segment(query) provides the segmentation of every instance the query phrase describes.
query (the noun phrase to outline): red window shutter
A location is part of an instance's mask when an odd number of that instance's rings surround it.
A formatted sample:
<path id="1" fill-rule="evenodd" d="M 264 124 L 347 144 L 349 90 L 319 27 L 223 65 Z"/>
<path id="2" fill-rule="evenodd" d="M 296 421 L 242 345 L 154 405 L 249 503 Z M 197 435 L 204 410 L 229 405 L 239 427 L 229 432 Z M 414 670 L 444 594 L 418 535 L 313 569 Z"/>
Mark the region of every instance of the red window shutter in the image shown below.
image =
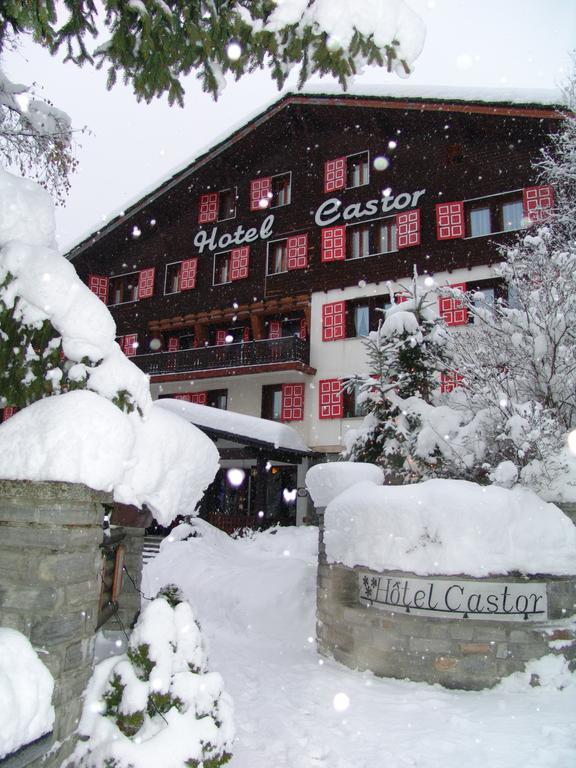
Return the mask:
<path id="1" fill-rule="evenodd" d="M 270 205 L 272 194 L 272 180 L 270 176 L 251 180 L 250 187 L 250 210 L 254 211 L 266 209 Z"/>
<path id="2" fill-rule="evenodd" d="M 543 221 L 549 217 L 554 204 L 554 189 L 549 185 L 539 186 L 524 188 L 523 193 L 523 204 L 525 217 L 529 219 L 531 223 Z"/>
<path id="3" fill-rule="evenodd" d="M 420 209 L 416 209 L 403 213 L 396 214 L 397 244 L 398 250 L 420 244 Z"/>
<path id="4" fill-rule="evenodd" d="M 268 338 L 271 339 L 276 339 L 281 338 L 281 321 L 269 321 Z"/>
<path id="5" fill-rule="evenodd" d="M 179 289 L 180 291 L 192 289 L 196 287 L 196 281 L 198 258 L 193 258 L 182 262 L 179 275 Z"/>
<path id="6" fill-rule="evenodd" d="M 173 399 L 175 399 L 190 402 L 191 400 L 191 393 L 185 393 L 181 394 L 177 394 L 173 395 Z"/>
<path id="7" fill-rule="evenodd" d="M 342 385 L 339 379 L 319 380 L 319 418 L 324 419 L 343 418 L 343 400 Z"/>
<path id="8" fill-rule="evenodd" d="M 207 193 L 200 196 L 199 212 L 198 219 L 199 224 L 209 223 L 217 221 L 219 209 L 219 195 L 218 191 L 213 193 Z"/>
<path id="9" fill-rule="evenodd" d="M 331 262 L 337 260 L 344 260 L 346 256 L 346 236 L 345 232 L 346 228 L 343 224 L 338 226 L 322 228 L 321 234 L 321 262 Z"/>
<path id="10" fill-rule="evenodd" d="M 245 343 L 250 341 L 250 330 L 249 326 L 245 326 L 243 329 L 242 336 L 242 341 Z"/>
<path id="11" fill-rule="evenodd" d="M 447 240 L 461 238 L 465 237 L 464 203 L 461 200 L 456 202 L 444 203 L 436 205 L 436 218 L 437 240 Z"/>
<path id="12" fill-rule="evenodd" d="M 155 268 L 154 267 L 142 270 L 139 272 L 138 290 L 138 299 L 142 299 L 152 297 L 154 290 L 154 286 Z"/>
<path id="13" fill-rule="evenodd" d="M 303 410 L 304 404 L 304 384 L 284 384 L 282 387 L 282 406 L 281 419 L 284 421 L 296 421 L 303 420 L 304 416 Z"/>
<path id="14" fill-rule="evenodd" d="M 399 294 L 395 294 L 394 299 L 395 299 L 394 303 L 397 304 L 403 303 L 409 300 L 410 296 L 408 294 L 402 293 L 397 293 Z"/>
<path id="15" fill-rule="evenodd" d="M 226 340 L 227 332 L 226 330 L 217 330 L 216 333 L 216 345 L 222 345 L 226 344 Z"/>
<path id="16" fill-rule="evenodd" d="M 180 341 L 178 337 L 169 337 L 168 342 L 168 351 L 170 352 L 174 352 L 179 350 L 180 346 Z"/>
<path id="17" fill-rule="evenodd" d="M 108 303 L 108 299 L 109 281 L 108 277 L 90 274 L 88 277 L 88 286 L 91 291 L 106 304 Z"/>
<path id="18" fill-rule="evenodd" d="M 18 407 L 7 406 L 3 408 L 2 413 L 2 422 L 6 421 L 10 418 L 18 411 Z"/>
<path id="19" fill-rule="evenodd" d="M 245 246 L 231 250 L 231 260 L 230 265 L 231 277 L 231 281 L 247 278 L 248 276 L 250 246 Z"/>
<path id="20" fill-rule="evenodd" d="M 190 393 L 190 402 L 202 405 L 207 405 L 207 391 L 202 391 L 200 392 Z"/>
<path id="21" fill-rule="evenodd" d="M 441 393 L 448 393 L 463 385 L 463 376 L 456 370 L 449 370 L 441 372 Z"/>
<path id="22" fill-rule="evenodd" d="M 463 304 L 462 300 L 450 297 L 441 297 L 439 300 L 439 313 L 448 326 L 466 325 L 468 322 L 468 310 Z M 457 284 L 451 285 L 450 288 L 458 289 L 465 293 L 467 288 L 466 283 Z"/>
<path id="23" fill-rule="evenodd" d="M 307 323 L 305 318 L 301 318 L 300 322 L 299 337 L 304 340 L 306 340 L 308 336 L 308 332 Z"/>
<path id="24" fill-rule="evenodd" d="M 287 242 L 287 266 L 288 270 L 300 269 L 308 267 L 308 235 L 306 234 L 288 237 Z"/>
<path id="25" fill-rule="evenodd" d="M 322 305 L 322 341 L 331 341 L 343 338 L 345 337 L 345 321 L 346 301 L 341 301 Z"/>
<path id="26" fill-rule="evenodd" d="M 137 354 L 138 342 L 138 334 L 130 334 L 120 337 L 120 345 L 123 352 L 127 357 L 133 356 Z"/>
<path id="27" fill-rule="evenodd" d="M 325 162 L 324 171 L 324 192 L 330 192 L 341 189 L 344 189 L 346 185 L 346 157 L 340 157 Z"/>

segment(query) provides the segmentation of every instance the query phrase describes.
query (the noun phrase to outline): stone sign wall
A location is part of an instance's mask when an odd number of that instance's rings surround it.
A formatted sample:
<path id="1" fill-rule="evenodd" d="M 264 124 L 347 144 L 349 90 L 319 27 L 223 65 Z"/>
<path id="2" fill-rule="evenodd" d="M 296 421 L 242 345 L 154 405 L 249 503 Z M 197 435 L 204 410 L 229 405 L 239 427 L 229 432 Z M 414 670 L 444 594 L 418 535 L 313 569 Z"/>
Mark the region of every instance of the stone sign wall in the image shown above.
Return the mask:
<path id="1" fill-rule="evenodd" d="M 351 568 L 326 562 L 321 528 L 321 544 L 318 573 L 317 635 L 319 651 L 354 669 L 369 670 L 380 676 L 436 683 L 452 688 L 479 689 L 492 686 L 511 673 L 523 670 L 527 662 L 549 653 L 561 653 L 576 663 L 576 639 L 572 628 L 576 609 L 576 577 L 566 578 L 539 576 L 529 580 L 521 576 L 478 579 L 463 577 L 422 577 L 415 574 L 393 571 L 378 573 L 362 567 Z"/>

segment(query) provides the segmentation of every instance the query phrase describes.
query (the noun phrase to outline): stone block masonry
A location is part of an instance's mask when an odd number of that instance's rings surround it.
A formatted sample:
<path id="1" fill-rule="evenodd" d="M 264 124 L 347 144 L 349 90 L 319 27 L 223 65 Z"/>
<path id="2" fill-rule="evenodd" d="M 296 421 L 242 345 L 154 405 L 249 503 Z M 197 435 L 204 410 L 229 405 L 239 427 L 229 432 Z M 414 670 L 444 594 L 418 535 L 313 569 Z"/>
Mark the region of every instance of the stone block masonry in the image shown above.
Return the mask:
<path id="1" fill-rule="evenodd" d="M 370 670 L 379 676 L 442 684 L 446 687 L 476 690 L 492 686 L 511 673 L 524 670 L 526 662 L 549 653 L 560 653 L 576 666 L 576 637 L 573 627 L 576 614 L 576 576 L 560 578 L 535 576 L 532 582 L 545 589 L 547 614 L 542 621 L 511 621 L 425 615 L 413 610 L 408 613 L 400 603 L 397 610 L 383 610 L 360 598 L 359 572 L 384 582 L 389 578 L 405 583 L 412 578 L 419 579 L 415 574 L 395 572 L 377 573 L 363 567 L 349 568 L 340 564 L 327 562 L 324 541 L 324 508 L 317 508 L 320 530 L 317 587 L 317 638 L 319 651 L 354 669 Z M 459 575 L 456 580 L 467 581 L 477 589 L 485 582 L 505 582 L 511 595 L 515 586 L 530 584 L 524 577 L 497 577 L 476 580 Z M 437 580 L 453 583 L 452 577 L 433 577 Z M 454 594 L 464 593 L 464 588 L 456 585 Z M 512 603 L 511 598 L 503 606 L 507 611 Z"/>
<path id="2" fill-rule="evenodd" d="M 318 629 L 317 634 L 319 651 L 354 669 L 369 670 L 380 676 L 442 684 L 446 687 L 476 690 L 493 686 L 510 673 L 524 670 L 526 662 L 550 653 L 561 653 L 576 665 L 576 636 L 567 621 L 576 613 L 576 577 L 556 578 L 537 576 L 533 581 L 545 585 L 548 609 L 547 618 L 541 621 L 479 620 L 472 618 L 419 615 L 405 610 L 384 610 L 360 601 L 359 573 L 394 579 L 419 578 L 414 574 L 394 572 L 376 573 L 364 568 L 349 568 L 339 564 L 329 563 L 321 556 L 318 571 L 317 604 Z M 492 581 L 505 582 L 510 585 L 527 583 L 523 577 L 494 577 Z M 551 641 L 562 639 L 561 649 Z M 469 580 L 477 586 L 484 580 Z"/>
<path id="3" fill-rule="evenodd" d="M 110 501 L 109 496 L 92 490 L 82 485 L 53 482 L 0 481 L 0 625 L 15 628 L 28 637 L 55 679 L 53 702 L 56 712 L 54 739 L 57 747 L 46 756 L 34 760 L 28 764 L 34 768 L 58 768 L 75 747 L 74 733 L 81 713 L 82 695 L 92 671 L 94 641 L 99 599 L 103 510 L 102 503 Z"/>

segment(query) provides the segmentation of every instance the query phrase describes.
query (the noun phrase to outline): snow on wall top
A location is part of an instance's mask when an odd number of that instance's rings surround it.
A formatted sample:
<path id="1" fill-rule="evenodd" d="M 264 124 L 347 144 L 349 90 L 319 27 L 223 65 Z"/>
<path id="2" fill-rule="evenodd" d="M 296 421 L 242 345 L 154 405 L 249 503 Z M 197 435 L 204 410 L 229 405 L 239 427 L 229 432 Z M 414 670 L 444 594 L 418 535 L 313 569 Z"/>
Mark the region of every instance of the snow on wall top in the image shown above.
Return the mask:
<path id="1" fill-rule="evenodd" d="M 3 423 L 0 429 L 0 476 L 4 479 L 82 483 L 96 490 L 113 491 L 115 501 L 140 507 L 146 504 L 160 524 L 167 525 L 179 514 L 193 514 L 197 503 L 217 472 L 219 464 L 218 452 L 212 442 L 199 430 L 174 414 L 152 406 L 143 419 L 136 412 L 126 414 L 105 398 L 89 391 L 78 390 L 36 401 Z"/>
<path id="2" fill-rule="evenodd" d="M 475 87 L 415 86 L 406 83 L 399 85 L 356 85 L 352 83 L 345 92 L 336 84 L 320 86 L 309 84 L 298 92 L 287 91 L 280 96 L 267 100 L 236 122 L 231 122 L 227 130 L 214 136 L 210 143 L 198 149 L 194 156 L 173 167 L 164 175 L 156 179 L 127 200 L 123 206 L 110 214 L 108 223 L 96 229 L 87 230 L 62 248 L 63 252 L 70 253 L 81 245 L 88 245 L 91 237 L 97 238 L 120 223 L 127 211 L 128 218 L 137 212 L 140 203 L 144 204 L 165 186 L 179 181 L 186 171 L 191 171 L 198 162 L 252 122 L 265 117 L 268 110 L 284 101 L 289 104 L 291 98 L 335 97 L 342 99 L 357 97 L 436 101 L 451 103 L 455 102 L 480 103 L 499 105 L 537 105 L 543 107 L 553 107 L 565 105 L 565 100 L 560 89 L 485 88 Z"/>
<path id="3" fill-rule="evenodd" d="M 325 541 L 328 561 L 341 563 L 350 567 L 361 565 L 377 571 L 400 570 L 423 575 L 448 575 L 463 574 L 478 577 L 515 572 L 531 574 L 570 575 L 576 573 L 576 527 L 554 504 L 543 502 L 533 491 L 520 487 L 510 490 L 494 486 L 482 486 L 461 480 L 432 480 L 405 486 L 378 486 L 369 482 L 359 483 L 335 498 L 325 511 Z"/>
<path id="4" fill-rule="evenodd" d="M 163 399 L 156 402 L 155 405 L 177 414 L 193 424 L 235 435 L 240 439 L 245 437 L 269 443 L 278 449 L 288 449 L 308 453 L 310 450 L 303 441 L 298 433 L 290 426 L 277 422 L 256 417 L 174 399 Z"/>
<path id="5" fill-rule="evenodd" d="M 368 482 L 378 485 L 383 485 L 384 477 L 382 469 L 375 464 L 352 462 L 338 461 L 334 462 L 319 464 L 311 468 L 306 474 L 306 487 L 316 507 L 325 507 L 335 498 L 349 488 L 360 482 Z"/>

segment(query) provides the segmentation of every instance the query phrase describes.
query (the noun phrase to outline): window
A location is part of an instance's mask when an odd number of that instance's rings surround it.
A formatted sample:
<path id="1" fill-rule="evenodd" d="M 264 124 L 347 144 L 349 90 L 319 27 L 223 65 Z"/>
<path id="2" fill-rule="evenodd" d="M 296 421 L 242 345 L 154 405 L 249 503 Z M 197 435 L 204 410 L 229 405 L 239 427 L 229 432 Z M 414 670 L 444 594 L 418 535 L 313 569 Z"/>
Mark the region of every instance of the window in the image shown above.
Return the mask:
<path id="1" fill-rule="evenodd" d="M 295 235 L 283 240 L 274 241 L 268 244 L 267 275 L 278 274 L 291 270 L 306 268 L 308 265 L 308 234 Z"/>
<path id="2" fill-rule="evenodd" d="M 303 419 L 304 415 L 303 411 L 304 397 L 304 384 L 280 384 L 278 385 L 266 385 L 262 387 L 262 407 L 261 412 L 262 418 L 278 421 L 298 421 Z"/>
<path id="3" fill-rule="evenodd" d="M 397 250 L 396 237 L 396 217 L 388 218 L 348 227 L 348 243 L 346 253 L 348 259 L 360 258 L 368 256 L 391 252 Z"/>
<path id="4" fill-rule="evenodd" d="M 227 399 L 228 389 L 220 389 L 218 390 L 212 390 L 207 392 L 207 404 L 208 406 L 224 410 L 228 409 L 227 408 Z"/>
<path id="5" fill-rule="evenodd" d="M 379 322 L 384 319 L 384 310 L 391 307 L 389 294 L 370 297 L 365 297 L 346 301 L 346 338 L 367 336 L 370 331 L 377 330 Z"/>
<path id="6" fill-rule="evenodd" d="M 324 167 L 324 192 L 332 192 L 346 188 L 353 188 L 369 184 L 369 152 L 365 151 L 352 155 L 339 157 L 326 161 Z"/>
<path id="7" fill-rule="evenodd" d="M 466 230 L 467 236 L 472 238 L 492 234 L 517 230 L 523 227 L 524 215 L 522 193 L 515 193 L 506 197 L 496 196 L 476 201 L 465 202 L 466 224 Z"/>
<path id="8" fill-rule="evenodd" d="M 180 262 L 171 263 L 166 266 L 165 279 L 164 294 L 167 295 L 195 288 L 196 284 L 198 258 L 194 258 Z"/>
<path id="9" fill-rule="evenodd" d="M 347 188 L 352 188 L 367 185 L 369 182 L 369 153 L 366 151 L 361 153 L 347 157 Z"/>
<path id="10" fill-rule="evenodd" d="M 250 184 L 250 210 L 253 211 L 284 206 L 291 203 L 291 183 L 292 173 L 287 173 L 253 179 Z"/>
<path id="11" fill-rule="evenodd" d="M 437 240 L 445 240 L 468 237 L 472 238 L 519 230 L 535 222 L 545 220 L 549 215 L 554 203 L 553 189 L 548 185 L 530 187 L 502 194 L 468 200 L 436 204 Z"/>
<path id="12" fill-rule="evenodd" d="M 179 349 L 182 350 L 194 349 L 197 345 L 196 340 L 194 334 L 187 334 L 180 337 L 179 340 Z"/>
<path id="13" fill-rule="evenodd" d="M 261 414 L 262 418 L 277 421 L 281 421 L 282 409 L 282 384 L 277 385 L 266 385 L 262 387 L 262 403 Z"/>
<path id="14" fill-rule="evenodd" d="M 109 305 L 116 305 L 136 301 L 138 300 L 139 272 L 136 272 L 112 277 L 110 279 L 108 298 L 109 300 Z"/>
<path id="15" fill-rule="evenodd" d="M 249 246 L 244 246 L 228 252 L 218 253 L 214 255 L 214 266 L 213 285 L 223 284 L 248 277 L 249 259 L 249 255 L 250 251 Z"/>
<path id="16" fill-rule="evenodd" d="M 125 356 L 129 357 L 136 355 L 139 346 L 137 334 L 129 334 L 117 337 L 117 342 Z"/>
<path id="17" fill-rule="evenodd" d="M 236 209 L 237 191 L 235 187 L 219 191 L 219 202 L 218 221 L 223 221 L 235 218 L 236 214 Z"/>
<path id="18" fill-rule="evenodd" d="M 365 407 L 358 402 L 359 390 L 359 383 L 355 383 L 342 391 L 343 407 L 343 418 L 355 418 L 365 416 Z"/>
<path id="19" fill-rule="evenodd" d="M 234 187 L 215 192 L 205 193 L 200 196 L 198 212 L 198 223 L 203 224 L 227 220 L 236 217 L 236 209 L 237 189 Z"/>
<path id="20" fill-rule="evenodd" d="M 345 381 L 336 378 L 332 379 L 320 380 L 318 388 L 319 396 L 319 419 L 325 419 L 348 418 L 356 418 L 364 416 L 364 407 L 358 404 L 359 385 L 355 383 L 351 385 L 350 390 L 346 385 Z"/>
<path id="21" fill-rule="evenodd" d="M 282 240 L 268 244 L 268 250 L 267 273 L 269 275 L 282 273 L 287 271 L 287 240 Z"/>
<path id="22" fill-rule="evenodd" d="M 270 207 L 280 207 L 290 204 L 291 200 L 291 173 L 284 174 L 272 177 L 272 197 Z"/>

